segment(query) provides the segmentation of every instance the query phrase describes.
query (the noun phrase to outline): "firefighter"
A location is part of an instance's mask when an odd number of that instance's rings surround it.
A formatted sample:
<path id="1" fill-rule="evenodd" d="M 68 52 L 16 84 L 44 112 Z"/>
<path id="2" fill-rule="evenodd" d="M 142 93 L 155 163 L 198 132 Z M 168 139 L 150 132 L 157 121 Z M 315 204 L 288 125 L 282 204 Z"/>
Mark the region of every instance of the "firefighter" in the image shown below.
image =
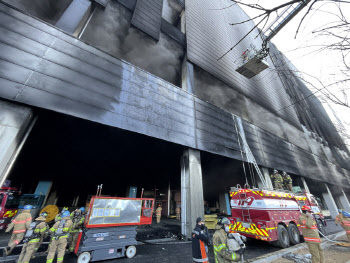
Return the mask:
<path id="1" fill-rule="evenodd" d="M 240 261 L 240 255 L 234 252 L 229 252 L 228 249 L 227 242 L 229 230 L 229 225 L 232 223 L 226 218 L 222 218 L 219 222 L 215 227 L 216 230 L 213 237 L 214 254 L 215 260 L 216 263 L 225 263 L 236 262 Z"/>
<path id="2" fill-rule="evenodd" d="M 181 210 L 180 205 L 177 205 L 176 212 L 176 219 L 179 220 L 181 219 Z"/>
<path id="3" fill-rule="evenodd" d="M 39 242 L 37 242 L 36 247 L 34 249 L 34 253 L 33 253 L 31 258 L 33 258 L 31 259 L 35 258 L 35 254 L 41 245 L 44 239 L 45 237 L 46 239 L 47 234 L 47 232 L 45 236 L 41 236 Z M 45 220 L 48 215 L 48 213 L 44 212 L 40 214 L 41 217 L 45 217 Z M 47 229 L 48 231 L 48 228 Z"/>
<path id="4" fill-rule="evenodd" d="M 157 223 L 160 223 L 161 215 L 161 213 L 162 209 L 160 204 L 158 204 L 158 208 L 157 206 L 156 213 Z"/>
<path id="5" fill-rule="evenodd" d="M 306 243 L 312 256 L 312 262 L 315 263 L 325 263 L 324 258 L 323 251 L 321 247 L 321 240 L 318 231 L 316 223 L 311 213 L 312 211 L 310 207 L 308 206 L 304 206 L 302 207 L 303 213 L 299 218 L 299 222 L 301 226 L 303 236 Z"/>
<path id="6" fill-rule="evenodd" d="M 285 189 L 293 192 L 292 180 L 289 174 L 287 174 L 284 170 L 282 174 L 283 182 Z"/>
<path id="7" fill-rule="evenodd" d="M 73 223 L 72 227 L 70 231 L 69 244 L 69 248 L 70 252 L 73 252 L 75 248 L 79 234 L 80 230 L 81 230 L 85 220 L 84 213 L 86 208 L 82 207 L 78 209 L 77 209 L 73 212 L 71 214 L 72 221 Z"/>
<path id="8" fill-rule="evenodd" d="M 24 239 L 24 245 L 20 254 L 19 258 L 17 262 L 20 263 L 28 263 L 30 260 L 32 255 L 36 252 L 42 241 L 46 236 L 47 234 L 48 227 L 45 221 L 46 221 L 47 214 L 48 213 L 45 212 L 41 213 L 39 217 L 34 220 L 36 221 L 31 223 L 29 228 L 26 233 Z"/>
<path id="9" fill-rule="evenodd" d="M 196 218 L 196 225 L 193 231 L 192 232 L 192 250 L 193 262 L 200 262 L 209 263 L 207 255 L 207 245 L 209 244 L 210 240 L 210 236 L 208 232 L 206 230 L 205 224 L 201 217 Z"/>
<path id="10" fill-rule="evenodd" d="M 68 211 L 68 207 L 63 207 L 63 208 L 60 213 L 57 214 L 55 218 L 55 222 L 59 221 L 61 219 L 62 215 L 65 211 Z"/>
<path id="11" fill-rule="evenodd" d="M 350 219 L 346 217 L 343 215 L 343 211 L 340 209 L 338 214 L 335 220 L 335 223 L 337 226 L 339 222 L 342 227 L 343 227 L 346 232 L 347 237 L 350 242 Z"/>
<path id="12" fill-rule="evenodd" d="M 57 263 L 59 263 L 63 262 L 64 255 L 65 253 L 65 249 L 67 245 L 67 239 L 71 228 L 73 223 L 72 222 L 69 211 L 65 211 L 62 215 L 62 218 L 54 224 L 52 228 L 50 229 L 50 233 L 52 233 L 51 243 L 50 245 L 46 263 L 52 263 L 55 256 L 57 250 Z"/>
<path id="13" fill-rule="evenodd" d="M 10 240 L 7 247 L 3 249 L 3 253 L 5 257 L 6 256 L 10 255 L 13 249 L 21 242 L 25 235 L 25 233 L 29 227 L 32 222 L 32 217 L 29 210 L 33 209 L 31 205 L 25 205 L 23 211 L 18 215 L 14 218 L 7 228 L 5 232 L 9 232 L 13 227 L 13 232 Z"/>
<path id="14" fill-rule="evenodd" d="M 283 180 L 283 179 L 281 175 L 279 174 L 277 170 L 273 170 L 273 174 L 270 176 L 274 184 L 276 190 L 277 189 L 283 189 L 283 184 L 282 186 Z"/>

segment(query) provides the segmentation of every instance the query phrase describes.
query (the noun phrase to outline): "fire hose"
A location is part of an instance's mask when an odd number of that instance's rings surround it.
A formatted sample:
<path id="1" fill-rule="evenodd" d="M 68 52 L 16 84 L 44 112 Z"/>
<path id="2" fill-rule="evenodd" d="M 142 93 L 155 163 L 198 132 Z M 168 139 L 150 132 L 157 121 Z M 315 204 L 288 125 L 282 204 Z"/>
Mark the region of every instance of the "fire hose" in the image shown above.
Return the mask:
<path id="1" fill-rule="evenodd" d="M 323 236 L 325 238 L 327 238 L 325 239 L 331 242 L 337 243 L 339 242 L 331 240 L 325 236 L 322 232 L 318 230 L 319 234 Z"/>

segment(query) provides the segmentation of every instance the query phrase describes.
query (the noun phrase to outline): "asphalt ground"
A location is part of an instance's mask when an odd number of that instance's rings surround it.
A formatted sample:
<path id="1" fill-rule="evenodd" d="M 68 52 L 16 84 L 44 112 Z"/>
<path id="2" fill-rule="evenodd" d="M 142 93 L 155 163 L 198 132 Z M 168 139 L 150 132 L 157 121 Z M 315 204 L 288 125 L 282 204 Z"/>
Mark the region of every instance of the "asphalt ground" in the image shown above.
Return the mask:
<path id="1" fill-rule="evenodd" d="M 191 242 L 182 242 L 173 238 L 174 242 L 169 242 L 162 244 L 143 244 L 137 246 L 137 252 L 135 257 L 131 259 L 123 258 L 111 260 L 99 261 L 97 262 L 112 263 L 142 263 L 181 262 L 181 263 L 192 262 Z M 138 230 L 138 236 L 139 242 L 166 237 L 167 231 L 176 234 L 180 230 L 178 222 L 170 220 L 163 220 L 163 222 L 159 224 L 154 224 L 150 227 L 142 228 Z M 246 244 L 247 248 L 245 255 L 245 259 L 250 259 L 261 256 L 268 253 L 276 252 L 281 249 L 273 246 L 266 242 L 255 240 L 248 240 Z M 327 235 L 339 232 L 343 230 L 343 228 L 335 225 L 334 219 L 327 222 Z M 0 258 L 0 262 L 6 260 L 6 262 L 16 262 L 16 260 L 21 248 L 16 248 L 14 251 L 12 256 L 5 258 Z M 41 263 L 46 262 L 46 256 L 39 253 L 36 258 L 32 259 L 30 263 Z M 64 262 L 71 263 L 76 262 L 76 256 L 67 254 L 64 259 Z M 0 237 L 0 246 L 4 246 L 9 239 L 10 235 Z M 213 248 L 209 246 L 209 261 L 214 262 Z M 47 249 L 47 245 L 43 245 L 39 251 L 44 251 Z"/>

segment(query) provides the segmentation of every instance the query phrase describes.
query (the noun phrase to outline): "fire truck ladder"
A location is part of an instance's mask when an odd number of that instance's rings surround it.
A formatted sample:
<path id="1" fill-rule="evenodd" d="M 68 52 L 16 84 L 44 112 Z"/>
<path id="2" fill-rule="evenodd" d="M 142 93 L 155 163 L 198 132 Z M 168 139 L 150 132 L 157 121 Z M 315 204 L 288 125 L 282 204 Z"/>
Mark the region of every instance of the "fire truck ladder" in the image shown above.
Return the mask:
<path id="1" fill-rule="evenodd" d="M 260 170 L 257 164 L 253 154 L 252 153 L 244 135 L 240 132 L 239 133 L 240 137 L 242 138 L 243 146 L 244 150 L 246 154 L 247 162 L 252 163 L 254 166 L 264 187 L 267 188 L 267 184 L 265 179 Z"/>
<path id="2" fill-rule="evenodd" d="M 247 201 L 247 193 L 245 191 L 241 191 L 243 192 L 240 192 L 240 203 L 242 214 L 242 222 L 251 222 L 251 220 L 249 206 L 245 207 L 244 206 Z M 244 189 L 250 189 L 250 186 L 247 184 L 245 184 L 244 187 Z"/>

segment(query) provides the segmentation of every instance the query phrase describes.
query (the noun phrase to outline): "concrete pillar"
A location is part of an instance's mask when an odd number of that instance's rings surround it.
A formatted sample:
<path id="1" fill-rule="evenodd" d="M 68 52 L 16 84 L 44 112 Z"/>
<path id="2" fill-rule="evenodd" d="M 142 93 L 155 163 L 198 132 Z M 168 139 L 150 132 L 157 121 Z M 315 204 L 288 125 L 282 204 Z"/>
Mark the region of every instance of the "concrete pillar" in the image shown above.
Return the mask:
<path id="1" fill-rule="evenodd" d="M 328 183 L 324 183 L 326 190 L 326 192 L 322 193 L 322 195 L 324 199 L 330 213 L 332 218 L 335 219 L 335 218 L 339 213 L 338 214 L 338 209 L 333 197 L 329 188 L 327 184 Z"/>
<path id="2" fill-rule="evenodd" d="M 342 206 L 341 208 L 345 210 L 350 212 L 350 204 L 347 196 L 343 190 L 342 188 L 341 190 L 341 194 L 340 192 L 339 200 Z"/>
<path id="3" fill-rule="evenodd" d="M 187 55 L 185 55 L 181 66 L 182 66 L 181 71 L 182 69 L 182 73 L 181 75 L 182 79 L 181 88 L 184 90 L 188 91 L 188 92 L 193 94 L 194 92 L 194 75 L 193 64 L 188 61 L 187 59 Z"/>
<path id="4" fill-rule="evenodd" d="M 273 188 L 272 180 L 271 180 L 269 172 L 267 168 L 263 167 L 261 167 L 262 173 L 265 179 L 267 186 L 266 186 L 267 188 L 272 190 Z M 261 181 L 259 186 L 259 182 L 261 180 L 258 180 L 258 182 L 259 188 L 261 184 L 261 188 L 262 186 L 262 184 Z"/>
<path id="5" fill-rule="evenodd" d="M 196 223 L 196 217 L 204 217 L 204 203 L 203 190 L 202 173 L 201 166 L 200 151 L 189 148 L 184 151 L 183 157 L 182 155 L 181 160 L 181 222 L 182 234 L 188 237 L 191 237 L 191 233 Z"/>
<path id="6" fill-rule="evenodd" d="M 0 187 L 4 182 L 10 173 L 17 158 L 36 121 L 30 108 L 17 104 L 5 101 L 0 101 Z"/>
<path id="7" fill-rule="evenodd" d="M 78 37 L 85 26 L 85 25 L 89 19 L 92 12 L 92 5 L 90 0 L 73 0 L 72 2 L 66 10 L 58 21 L 55 26 L 77 37 Z"/>
<path id="8" fill-rule="evenodd" d="M 307 185 L 306 181 L 304 177 L 301 177 L 301 179 L 302 185 L 304 189 L 307 193 L 311 194 L 311 193 Z"/>

